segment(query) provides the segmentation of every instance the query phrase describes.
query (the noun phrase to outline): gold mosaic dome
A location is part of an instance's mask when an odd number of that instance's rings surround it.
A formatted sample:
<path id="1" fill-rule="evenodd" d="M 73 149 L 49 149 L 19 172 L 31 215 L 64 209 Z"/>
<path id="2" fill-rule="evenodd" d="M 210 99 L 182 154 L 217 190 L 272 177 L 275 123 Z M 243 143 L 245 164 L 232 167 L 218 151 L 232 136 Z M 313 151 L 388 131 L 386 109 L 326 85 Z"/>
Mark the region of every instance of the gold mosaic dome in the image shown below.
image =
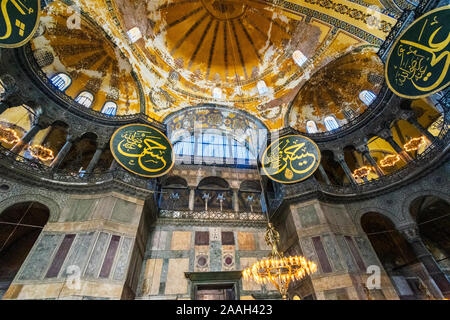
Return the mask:
<path id="1" fill-rule="evenodd" d="M 173 113 L 193 106 L 211 103 L 241 110 L 258 118 L 270 129 L 278 129 L 290 125 L 298 128 L 303 126 L 302 114 L 320 116 L 322 112 L 316 104 L 309 104 L 318 110 L 303 110 L 303 101 L 298 107 L 299 123 L 294 123 L 289 113 L 289 105 L 295 97 L 313 87 L 312 80 L 333 69 L 329 64 L 359 47 L 372 46 L 374 54 L 396 20 L 385 13 L 377 13 L 380 19 L 379 28 L 368 27 L 366 19 L 372 17 L 368 3 L 355 4 L 347 1 L 331 8 L 310 0 L 305 0 L 299 5 L 293 3 L 278 5 L 270 1 L 238 0 L 172 0 L 138 1 L 126 0 L 104 1 L 80 0 L 77 4 L 82 10 L 80 16 L 81 28 L 77 30 L 67 28 L 66 21 L 75 10 L 63 2 L 55 2 L 47 6 L 43 14 L 43 24 L 50 26 L 43 36 L 34 39 L 32 45 L 34 51 L 48 47 L 57 58 L 51 66 L 43 69 L 49 78 L 56 72 L 62 70 L 75 75 L 73 84 L 64 92 L 74 98 L 84 85 L 96 91 L 92 109 L 100 111 L 105 102 L 110 100 L 112 90 L 115 95 L 119 115 L 142 112 L 159 121 L 163 121 Z M 339 100 L 351 102 L 358 96 L 341 97 L 349 90 L 336 88 L 341 94 Z M 335 86 L 343 85 L 354 78 L 346 72 Z M 82 41 L 77 48 L 66 46 L 74 36 Z M 342 119 L 342 110 L 329 109 L 337 119 Z M 358 83 L 354 90 L 370 90 L 365 83 Z M 85 66 L 87 61 L 90 67 L 77 73 L 75 66 Z M 358 104 L 356 114 L 363 112 L 364 106 Z M 357 66 L 364 62 L 355 59 L 353 63 Z M 380 73 L 377 65 L 372 73 Z"/>

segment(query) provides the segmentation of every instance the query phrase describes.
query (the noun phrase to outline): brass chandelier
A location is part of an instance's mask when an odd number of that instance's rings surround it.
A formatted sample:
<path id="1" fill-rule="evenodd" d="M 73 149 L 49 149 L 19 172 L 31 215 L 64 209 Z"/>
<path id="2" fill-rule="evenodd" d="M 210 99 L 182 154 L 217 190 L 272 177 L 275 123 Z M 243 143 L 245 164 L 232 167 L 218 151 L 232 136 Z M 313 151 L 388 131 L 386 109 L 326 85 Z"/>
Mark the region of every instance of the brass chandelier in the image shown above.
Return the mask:
<path id="1" fill-rule="evenodd" d="M 291 281 L 299 280 L 317 271 L 317 265 L 313 262 L 308 260 L 304 257 L 300 256 L 294 256 L 284 257 L 283 252 L 278 250 L 278 246 L 280 239 L 279 233 L 275 229 L 272 223 L 268 222 L 265 238 L 266 243 L 272 248 L 272 252 L 270 253 L 268 258 L 258 261 L 250 267 L 243 270 L 243 276 L 244 280 L 252 280 L 260 284 L 273 283 L 282 296 L 282 300 L 287 300 L 287 293 L 289 285 Z"/>

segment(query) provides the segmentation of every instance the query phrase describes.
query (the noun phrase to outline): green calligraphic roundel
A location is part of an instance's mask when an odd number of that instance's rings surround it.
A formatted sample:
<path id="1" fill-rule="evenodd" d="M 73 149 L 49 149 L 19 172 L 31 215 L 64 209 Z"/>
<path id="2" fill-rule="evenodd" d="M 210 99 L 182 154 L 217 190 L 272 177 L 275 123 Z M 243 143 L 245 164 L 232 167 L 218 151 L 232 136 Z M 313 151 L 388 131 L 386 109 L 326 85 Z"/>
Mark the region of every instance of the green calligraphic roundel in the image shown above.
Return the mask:
<path id="1" fill-rule="evenodd" d="M 138 175 L 146 177 L 157 177 L 165 174 L 174 166 L 174 155 L 172 145 L 166 136 L 158 130 L 148 125 L 142 124 L 131 124 L 119 128 L 113 135 L 111 139 L 110 146 L 111 151 L 116 161 L 126 169 Z"/>
<path id="2" fill-rule="evenodd" d="M 311 139 L 298 135 L 289 135 L 280 138 L 270 144 L 263 154 L 261 161 L 261 165 L 264 173 L 272 180 L 282 183 L 295 183 L 306 179 L 314 173 L 320 164 L 321 155 L 318 147 Z"/>
<path id="3" fill-rule="evenodd" d="M 39 24 L 40 12 L 40 0 L 0 0 L 0 47 L 9 48 L 20 47 L 29 41 L 34 34 Z"/>
<path id="4" fill-rule="evenodd" d="M 407 98 L 414 99 L 428 96 L 447 87 L 450 82 L 450 75 L 448 71 L 450 63 L 450 6 L 444 6 L 429 12 L 412 23 L 399 37 L 394 44 L 386 62 L 385 75 L 388 86 L 396 95 Z"/>

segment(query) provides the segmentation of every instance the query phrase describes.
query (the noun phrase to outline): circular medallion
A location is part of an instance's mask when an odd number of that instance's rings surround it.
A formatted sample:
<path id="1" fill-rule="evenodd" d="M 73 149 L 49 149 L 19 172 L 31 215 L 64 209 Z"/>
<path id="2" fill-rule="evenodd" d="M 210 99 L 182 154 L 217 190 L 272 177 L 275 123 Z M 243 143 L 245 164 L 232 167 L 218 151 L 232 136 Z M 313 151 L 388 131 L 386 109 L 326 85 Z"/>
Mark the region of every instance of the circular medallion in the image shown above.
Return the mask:
<path id="1" fill-rule="evenodd" d="M 311 139 L 298 135 L 288 135 L 278 139 L 269 145 L 263 154 L 261 164 L 264 173 L 272 180 L 282 183 L 295 183 L 306 179 L 314 173 L 320 164 L 321 155 L 318 147 Z"/>
<path id="2" fill-rule="evenodd" d="M 1 0 L 0 23 L 0 47 L 9 48 L 21 47 L 31 39 L 39 24 L 40 12 L 40 0 L 30 0 L 26 1 L 22 0 Z"/>
<path id="3" fill-rule="evenodd" d="M 450 77 L 448 70 L 450 63 L 450 6 L 444 6 L 431 11 L 422 16 L 411 24 L 398 38 L 392 48 L 387 59 L 385 71 L 385 75 L 388 86 L 396 95 L 406 98 L 415 99 L 428 96 L 447 87 L 450 82 Z"/>
<path id="4" fill-rule="evenodd" d="M 158 177 L 167 173 L 174 166 L 174 155 L 172 145 L 166 136 L 158 130 L 146 124 L 131 124 L 119 128 L 113 135 L 111 139 L 110 146 L 111 151 L 116 161 L 129 171 L 138 175 L 146 177 Z"/>

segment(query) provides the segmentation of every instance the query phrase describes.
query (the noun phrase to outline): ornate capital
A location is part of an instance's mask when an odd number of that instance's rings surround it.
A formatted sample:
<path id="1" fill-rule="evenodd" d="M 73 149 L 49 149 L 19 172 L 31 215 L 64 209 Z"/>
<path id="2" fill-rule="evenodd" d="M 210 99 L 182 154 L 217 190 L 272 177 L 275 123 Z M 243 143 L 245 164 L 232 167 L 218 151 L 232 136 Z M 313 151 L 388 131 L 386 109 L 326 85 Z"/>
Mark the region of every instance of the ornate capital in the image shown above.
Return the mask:
<path id="1" fill-rule="evenodd" d="M 400 229 L 399 230 L 404 236 L 408 242 L 412 242 L 420 238 L 418 226 L 415 224 L 413 224 Z"/>

